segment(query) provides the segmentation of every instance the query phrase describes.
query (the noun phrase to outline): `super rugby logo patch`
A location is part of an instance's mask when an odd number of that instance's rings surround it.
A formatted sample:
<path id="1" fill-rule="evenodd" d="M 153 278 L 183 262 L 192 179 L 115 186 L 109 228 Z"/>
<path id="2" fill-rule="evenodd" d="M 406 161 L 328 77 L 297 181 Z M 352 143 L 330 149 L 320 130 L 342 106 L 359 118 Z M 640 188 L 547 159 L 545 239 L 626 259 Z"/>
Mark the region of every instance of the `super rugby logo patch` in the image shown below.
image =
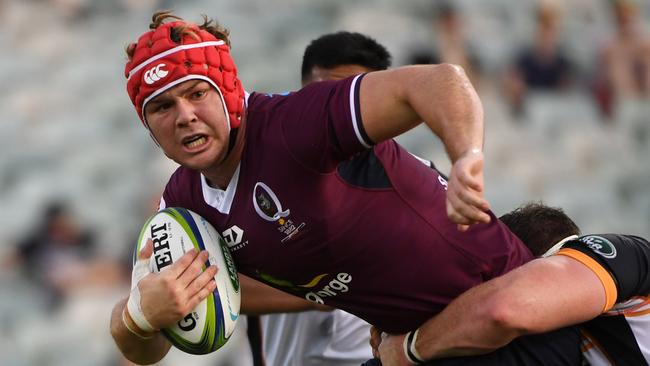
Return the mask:
<path id="1" fill-rule="evenodd" d="M 262 182 L 257 182 L 253 191 L 253 203 L 256 213 L 265 220 L 271 222 L 275 222 L 279 225 L 278 230 L 286 236 L 280 241 L 283 242 L 289 240 L 298 234 L 301 229 L 305 226 L 304 222 L 298 225 L 294 224 L 293 220 L 289 219 L 290 209 L 284 210 L 277 196 L 271 189 L 271 188 Z"/>
<path id="2" fill-rule="evenodd" d="M 588 246 L 591 250 L 600 255 L 606 258 L 616 258 L 617 254 L 616 248 L 610 241 L 603 237 L 594 235 L 590 235 L 579 238 L 579 240 Z"/>

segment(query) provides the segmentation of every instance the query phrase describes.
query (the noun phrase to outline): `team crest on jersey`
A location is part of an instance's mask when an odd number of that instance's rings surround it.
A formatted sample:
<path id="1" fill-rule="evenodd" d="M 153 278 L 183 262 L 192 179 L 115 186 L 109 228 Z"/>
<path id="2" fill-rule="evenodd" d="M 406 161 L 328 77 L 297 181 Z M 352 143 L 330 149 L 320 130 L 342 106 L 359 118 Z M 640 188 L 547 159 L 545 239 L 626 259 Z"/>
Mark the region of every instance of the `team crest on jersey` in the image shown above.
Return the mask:
<path id="1" fill-rule="evenodd" d="M 284 242 L 292 238 L 305 226 L 304 222 L 298 225 L 297 225 L 289 218 L 290 210 L 283 210 L 282 205 L 277 196 L 267 185 L 262 182 L 257 182 L 254 188 L 253 196 L 253 202 L 255 210 L 260 217 L 269 222 L 277 222 L 279 226 L 277 230 L 286 235 L 280 242 Z"/>
<path id="2" fill-rule="evenodd" d="M 616 248 L 610 241 L 603 237 L 594 235 L 590 235 L 579 238 L 579 240 L 588 246 L 592 250 L 602 256 L 606 258 L 616 258 L 617 254 Z"/>

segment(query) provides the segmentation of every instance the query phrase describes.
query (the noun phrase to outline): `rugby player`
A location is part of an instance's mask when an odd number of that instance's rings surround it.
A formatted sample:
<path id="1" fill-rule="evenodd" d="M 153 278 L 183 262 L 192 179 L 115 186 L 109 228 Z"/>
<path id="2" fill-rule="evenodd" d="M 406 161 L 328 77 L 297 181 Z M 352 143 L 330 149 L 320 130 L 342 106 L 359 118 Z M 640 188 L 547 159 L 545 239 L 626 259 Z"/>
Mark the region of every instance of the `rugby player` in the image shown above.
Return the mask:
<path id="1" fill-rule="evenodd" d="M 455 297 L 478 284 L 502 274 L 532 259 L 530 251 L 494 216 L 483 196 L 483 112 L 481 102 L 462 69 L 448 64 L 401 67 L 340 80 L 313 83 L 297 92 L 281 95 L 245 94 L 229 52 L 228 33 L 207 19 L 200 27 L 165 12 L 155 14 L 150 29 L 126 49 L 129 57 L 125 70 L 128 93 L 142 122 L 166 155 L 181 165 L 167 183 L 160 207 L 182 206 L 200 214 L 222 233 L 236 229 L 244 238 L 231 249 L 239 271 L 269 285 L 311 301 L 343 309 L 393 334 L 414 329 L 443 309 Z M 126 358 L 138 363 L 153 363 L 164 357 L 170 346 L 158 330 L 178 321 L 214 289 L 215 267 L 200 271 L 208 254 L 190 252 L 162 273 L 134 277 L 131 295 L 116 304 L 111 317 L 111 333 Z M 403 149 L 391 138 L 423 122 L 441 139 L 452 162 L 449 182 Z M 553 348 L 545 359 L 554 361 Z"/>
<path id="2" fill-rule="evenodd" d="M 578 236 L 580 232 L 576 224 L 560 209 L 535 203 L 526 205 L 501 217 L 502 221 L 527 244 L 534 254 L 541 257 L 503 276 L 480 285 L 457 298 L 442 312 L 419 328 L 414 340 L 415 331 L 403 336 L 389 336 L 382 341 L 378 329 L 373 329 L 373 345 L 377 348 L 384 366 L 409 365 L 418 361 L 491 352 L 524 334 L 543 332 L 571 324 L 581 323 L 583 338 L 583 356 L 589 365 L 647 365 L 650 361 L 650 339 L 647 332 L 650 327 L 650 275 L 650 243 L 642 238 L 630 235 L 608 234 Z M 498 350 L 491 354 L 476 358 L 460 357 L 454 360 L 422 363 L 427 365 L 450 364 L 481 364 L 487 359 L 497 359 L 502 356 Z"/>

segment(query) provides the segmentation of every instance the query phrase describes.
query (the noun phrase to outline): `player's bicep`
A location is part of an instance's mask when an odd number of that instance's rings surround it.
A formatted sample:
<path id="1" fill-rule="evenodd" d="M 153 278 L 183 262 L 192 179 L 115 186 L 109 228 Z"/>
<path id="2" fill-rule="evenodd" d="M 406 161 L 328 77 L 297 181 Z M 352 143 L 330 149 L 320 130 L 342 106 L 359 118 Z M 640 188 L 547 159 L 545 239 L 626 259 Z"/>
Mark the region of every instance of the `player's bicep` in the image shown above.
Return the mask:
<path id="1" fill-rule="evenodd" d="M 512 324 L 534 333 L 547 331 L 589 320 L 600 314 L 605 303 L 605 292 L 598 277 L 591 270 L 572 258 L 560 256 L 534 260 L 497 279 L 497 282 L 505 282 L 502 289 L 494 295 L 498 301 L 511 304 L 507 307 L 509 313 L 515 314 Z"/>
<path id="2" fill-rule="evenodd" d="M 404 85 L 404 78 L 411 79 L 413 70 L 396 69 L 369 73 L 365 76 L 360 84 L 359 99 L 362 127 L 367 135 L 373 142 L 377 143 L 399 135 L 418 125 L 422 121 L 409 104 Z"/>

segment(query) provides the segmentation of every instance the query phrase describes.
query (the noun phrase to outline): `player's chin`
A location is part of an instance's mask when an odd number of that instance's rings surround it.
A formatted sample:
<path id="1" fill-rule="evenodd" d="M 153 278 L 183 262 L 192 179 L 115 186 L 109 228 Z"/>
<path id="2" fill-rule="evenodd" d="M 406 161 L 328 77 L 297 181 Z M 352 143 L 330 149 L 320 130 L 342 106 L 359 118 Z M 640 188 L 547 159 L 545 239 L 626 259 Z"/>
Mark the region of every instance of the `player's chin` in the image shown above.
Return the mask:
<path id="1" fill-rule="evenodd" d="M 204 171 L 216 166 L 217 166 L 222 159 L 222 154 L 215 152 L 205 151 L 200 153 L 187 155 L 183 162 L 179 162 L 179 164 L 191 169 L 199 171 Z"/>

